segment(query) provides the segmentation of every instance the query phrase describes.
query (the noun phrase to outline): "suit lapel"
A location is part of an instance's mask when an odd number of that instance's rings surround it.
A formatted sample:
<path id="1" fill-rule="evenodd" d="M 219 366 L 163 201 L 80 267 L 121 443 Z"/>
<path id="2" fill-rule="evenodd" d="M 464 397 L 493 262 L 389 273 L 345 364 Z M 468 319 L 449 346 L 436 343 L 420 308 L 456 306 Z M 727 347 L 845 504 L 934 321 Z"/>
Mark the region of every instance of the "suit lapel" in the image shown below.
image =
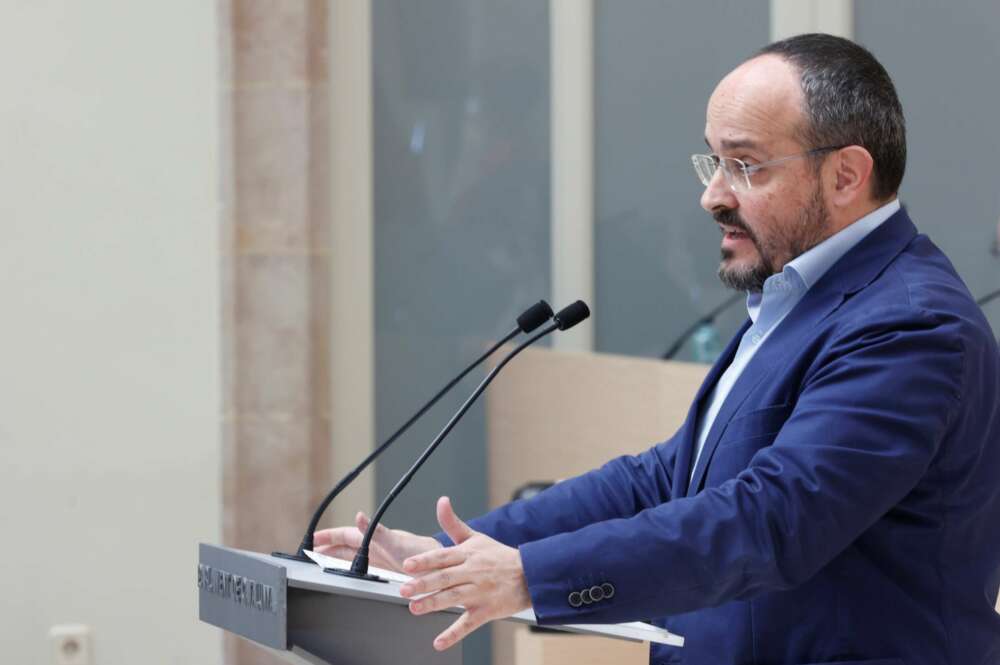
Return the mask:
<path id="1" fill-rule="evenodd" d="M 901 209 L 840 258 L 810 290 L 770 335 L 742 372 L 727 397 L 714 421 L 690 483 L 682 497 L 694 495 L 701 489 L 711 459 L 732 417 L 753 391 L 765 378 L 783 369 L 796 350 L 803 347 L 817 325 L 840 307 L 846 296 L 856 292 L 868 284 L 906 247 L 917 233 L 905 210 Z M 690 428 L 691 445 L 686 445 L 689 461 L 697 425 L 697 417 Z M 748 327 L 744 326 L 734 340 L 738 342 Z M 736 350 L 731 340 L 729 348 Z M 724 367 L 732 360 L 731 355 Z M 698 394 L 702 399 L 704 390 Z"/>
<path id="2" fill-rule="evenodd" d="M 733 415 L 759 384 L 769 375 L 782 369 L 789 356 L 789 351 L 800 347 L 814 327 L 841 304 L 842 298 L 832 298 L 815 290 L 810 290 L 789 315 L 771 334 L 744 369 L 726 398 L 712 425 L 686 495 L 695 495 L 701 488 L 708 466 L 720 440 Z"/>
<path id="3" fill-rule="evenodd" d="M 731 363 L 738 347 L 740 340 L 751 324 L 748 318 L 714 364 L 700 387 L 688 412 L 681 430 L 681 439 L 678 443 L 679 448 L 675 463 L 671 498 L 681 498 L 687 493 L 695 441 L 701 410 L 701 406 L 714 387 L 721 375 Z"/>

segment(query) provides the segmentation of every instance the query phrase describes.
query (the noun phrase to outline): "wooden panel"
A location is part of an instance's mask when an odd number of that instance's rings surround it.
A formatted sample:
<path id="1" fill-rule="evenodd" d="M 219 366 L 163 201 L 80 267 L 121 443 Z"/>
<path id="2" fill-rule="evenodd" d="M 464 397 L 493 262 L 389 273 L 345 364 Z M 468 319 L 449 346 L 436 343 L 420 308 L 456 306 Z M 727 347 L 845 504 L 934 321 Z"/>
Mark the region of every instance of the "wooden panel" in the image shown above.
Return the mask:
<path id="1" fill-rule="evenodd" d="M 514 626 L 514 658 L 512 662 L 517 665 L 609 665 L 647 665 L 649 657 L 649 644 L 642 642 L 633 642 L 586 635 L 547 633 L 532 633 L 526 626 Z M 495 664 L 499 665 L 500 661 L 493 660 Z"/>
<path id="2" fill-rule="evenodd" d="M 528 349 L 509 365 L 491 388 L 487 403 L 489 490 L 491 508 L 508 501 L 514 489 L 527 481 L 560 479 L 585 472 L 619 455 L 640 452 L 672 435 L 683 422 L 691 402 L 709 367 L 704 365 L 600 354 Z"/>
<path id="3" fill-rule="evenodd" d="M 491 508 L 507 503 L 513 491 L 526 482 L 562 479 L 587 471 L 617 456 L 640 452 L 672 435 L 683 422 L 692 401 L 709 368 L 703 365 L 599 354 L 530 349 L 513 361 L 490 389 L 487 400 L 489 495 Z M 629 663 L 626 655 L 584 661 L 582 654 L 601 654 L 604 648 L 640 647 L 643 663 L 648 657 L 648 646 L 590 637 L 587 643 L 598 642 L 607 647 L 585 647 L 575 636 L 559 639 L 543 634 L 533 634 L 511 624 L 495 624 L 493 630 L 493 662 L 497 665 L 553 664 L 590 662 Z"/>

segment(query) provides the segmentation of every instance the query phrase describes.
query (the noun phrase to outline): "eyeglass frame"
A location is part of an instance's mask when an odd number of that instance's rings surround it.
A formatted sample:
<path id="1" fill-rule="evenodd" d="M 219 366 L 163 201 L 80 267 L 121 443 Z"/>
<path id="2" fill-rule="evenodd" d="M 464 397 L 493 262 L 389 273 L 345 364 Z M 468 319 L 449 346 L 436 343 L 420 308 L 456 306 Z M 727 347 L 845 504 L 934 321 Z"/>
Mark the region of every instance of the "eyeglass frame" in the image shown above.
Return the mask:
<path id="1" fill-rule="evenodd" d="M 815 148 L 801 153 L 782 157 L 756 164 L 747 164 L 738 158 L 724 157 L 714 154 L 692 154 L 691 158 L 693 167 L 700 182 L 707 188 L 716 172 L 721 169 L 731 191 L 739 193 L 752 190 L 751 175 L 765 168 L 795 159 L 811 156 L 819 153 L 838 150 L 848 146 L 844 145 Z M 746 184 L 746 189 L 738 189 L 734 180 L 736 176 L 722 166 L 724 162 L 735 162 L 738 166 Z M 714 163 L 714 169 L 710 178 L 704 179 L 698 167 L 698 158 L 705 158 Z"/>

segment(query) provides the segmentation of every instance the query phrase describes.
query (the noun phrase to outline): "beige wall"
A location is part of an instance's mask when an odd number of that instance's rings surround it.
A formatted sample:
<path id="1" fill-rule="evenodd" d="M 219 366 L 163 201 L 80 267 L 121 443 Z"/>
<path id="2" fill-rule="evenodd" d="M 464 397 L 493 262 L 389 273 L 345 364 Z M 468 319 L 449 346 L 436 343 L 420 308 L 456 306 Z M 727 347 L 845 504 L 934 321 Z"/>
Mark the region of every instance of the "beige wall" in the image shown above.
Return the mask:
<path id="1" fill-rule="evenodd" d="M 218 225 L 218 35 L 215 3 L 193 0 L 156 3 L 104 0 L 97 2 L 7 2 L 0 9 L 3 32 L 0 183 L 2 343 L 0 347 L 0 525 L 3 550 L 0 577 L 0 661 L 14 663 L 49 663 L 47 631 L 57 623 L 85 623 L 93 628 L 96 664 L 220 662 L 220 633 L 197 622 L 195 584 L 196 541 L 220 541 Z"/>

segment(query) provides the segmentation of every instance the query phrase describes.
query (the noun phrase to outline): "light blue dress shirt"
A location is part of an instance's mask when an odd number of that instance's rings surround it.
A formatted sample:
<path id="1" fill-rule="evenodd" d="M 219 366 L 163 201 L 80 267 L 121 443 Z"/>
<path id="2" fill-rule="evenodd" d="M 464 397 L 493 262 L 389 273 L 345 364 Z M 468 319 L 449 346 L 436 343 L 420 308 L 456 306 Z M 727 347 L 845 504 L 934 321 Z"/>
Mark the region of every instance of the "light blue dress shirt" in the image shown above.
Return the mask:
<path id="1" fill-rule="evenodd" d="M 782 272 L 768 278 L 764 283 L 762 293 L 748 293 L 747 308 L 752 324 L 744 334 L 732 362 L 717 382 L 700 417 L 695 453 L 690 472 L 692 479 L 700 455 L 715 419 L 731 389 L 756 352 L 813 285 L 845 254 L 871 232 L 900 209 L 899 199 L 895 199 L 863 217 L 786 264 Z"/>

